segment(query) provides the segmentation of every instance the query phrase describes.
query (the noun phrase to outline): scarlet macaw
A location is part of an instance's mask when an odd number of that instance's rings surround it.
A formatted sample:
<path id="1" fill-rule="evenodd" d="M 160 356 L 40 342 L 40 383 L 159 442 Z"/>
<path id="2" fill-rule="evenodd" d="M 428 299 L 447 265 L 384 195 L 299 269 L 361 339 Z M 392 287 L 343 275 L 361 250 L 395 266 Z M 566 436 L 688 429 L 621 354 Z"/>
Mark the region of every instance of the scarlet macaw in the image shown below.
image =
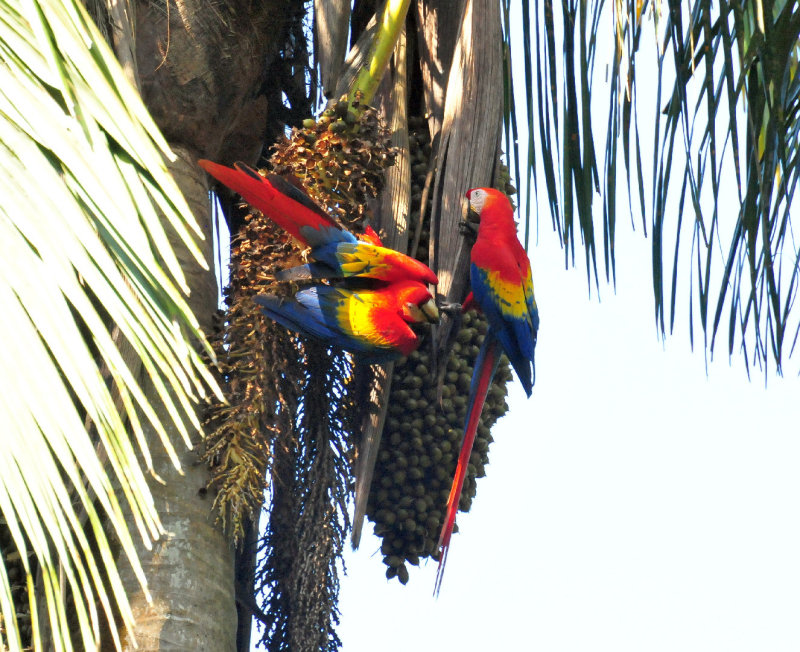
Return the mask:
<path id="1" fill-rule="evenodd" d="M 283 298 L 272 295 L 258 295 L 253 299 L 261 305 L 264 314 L 289 329 L 315 338 L 362 356 L 362 360 L 370 363 L 386 361 L 409 354 L 419 346 L 420 338 L 408 324 L 432 323 L 438 321 L 439 315 L 433 298 L 426 286 L 416 281 L 408 280 L 357 289 L 352 281 L 345 285 L 315 285 L 298 292 L 293 298 Z"/>
<path id="2" fill-rule="evenodd" d="M 474 188 L 466 193 L 471 209 L 480 215 L 478 235 L 471 251 L 471 293 L 464 305 L 474 302 L 487 317 L 489 325 L 476 360 L 470 387 L 463 442 L 448 500 L 445 518 L 439 541 L 440 556 L 435 588 L 437 594 L 440 588 L 455 519 L 480 416 L 490 384 L 498 365 L 501 353 L 506 353 L 526 393 L 530 397 L 535 379 L 534 352 L 539 324 L 539 317 L 535 300 L 529 259 L 517 237 L 512 207 L 507 197 L 500 191 L 489 188 Z"/>
<path id="3" fill-rule="evenodd" d="M 374 230 L 368 227 L 360 238 L 342 228 L 304 193 L 279 175 L 271 174 L 263 176 L 243 163 L 237 163 L 231 168 L 206 160 L 198 160 L 199 165 L 210 174 L 239 194 L 249 203 L 290 234 L 304 246 L 311 246 L 311 256 L 317 262 L 282 271 L 278 279 L 366 277 L 388 282 L 403 280 L 414 280 L 424 283 L 438 284 L 437 276 L 426 265 L 400 252 L 384 247 Z"/>

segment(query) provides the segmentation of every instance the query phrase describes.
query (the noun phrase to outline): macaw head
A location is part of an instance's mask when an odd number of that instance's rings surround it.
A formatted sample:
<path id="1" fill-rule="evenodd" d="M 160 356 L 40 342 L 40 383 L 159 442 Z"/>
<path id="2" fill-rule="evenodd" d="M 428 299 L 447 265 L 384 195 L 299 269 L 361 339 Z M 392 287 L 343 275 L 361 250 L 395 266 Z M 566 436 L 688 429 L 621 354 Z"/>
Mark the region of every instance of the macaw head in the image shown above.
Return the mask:
<path id="1" fill-rule="evenodd" d="M 502 191 L 492 188 L 479 187 L 471 189 L 466 192 L 470 207 L 479 217 L 482 224 L 488 221 L 494 226 L 515 229 L 513 222 L 513 208 L 508 197 Z"/>
<path id="2" fill-rule="evenodd" d="M 474 188 L 467 191 L 465 195 L 469 201 L 470 208 L 479 215 L 483 209 L 487 198 L 491 189 L 483 188 Z"/>
<path id="3" fill-rule="evenodd" d="M 407 323 L 439 323 L 439 312 L 434 299 L 426 286 L 416 281 L 395 282 L 400 315 Z"/>

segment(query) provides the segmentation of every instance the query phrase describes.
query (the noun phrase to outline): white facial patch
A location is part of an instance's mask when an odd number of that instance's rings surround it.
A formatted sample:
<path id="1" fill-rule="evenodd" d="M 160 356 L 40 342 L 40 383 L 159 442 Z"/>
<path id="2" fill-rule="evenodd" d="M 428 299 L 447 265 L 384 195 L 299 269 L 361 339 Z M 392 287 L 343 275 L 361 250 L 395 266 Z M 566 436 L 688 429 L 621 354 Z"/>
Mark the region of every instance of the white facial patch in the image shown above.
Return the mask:
<path id="1" fill-rule="evenodd" d="M 478 188 L 473 190 L 470 194 L 469 200 L 470 206 L 476 213 L 480 214 L 483 208 L 487 195 L 487 193 L 482 189 Z"/>

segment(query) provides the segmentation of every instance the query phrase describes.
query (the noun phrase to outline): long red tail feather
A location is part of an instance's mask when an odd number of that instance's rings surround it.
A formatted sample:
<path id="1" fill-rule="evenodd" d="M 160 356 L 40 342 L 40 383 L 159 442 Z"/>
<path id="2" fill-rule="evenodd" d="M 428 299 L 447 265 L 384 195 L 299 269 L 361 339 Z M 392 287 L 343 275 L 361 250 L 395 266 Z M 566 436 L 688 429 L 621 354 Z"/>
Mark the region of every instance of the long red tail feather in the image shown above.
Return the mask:
<path id="1" fill-rule="evenodd" d="M 317 243 L 308 243 L 310 232 L 300 232 L 305 227 L 310 227 L 316 231 L 325 231 L 337 234 L 332 240 L 340 240 L 341 228 L 307 197 L 288 182 L 275 175 L 268 179 L 243 163 L 235 163 L 235 169 L 202 159 L 197 163 L 211 175 L 244 198 L 248 203 L 262 212 L 270 219 L 304 245 Z"/>
<path id="2" fill-rule="evenodd" d="M 445 518 L 438 544 L 440 554 L 434 591 L 434 595 L 439 595 L 451 537 L 454 527 L 459 503 L 475 438 L 480 417 L 492 378 L 496 369 L 499 356 L 497 339 L 492 338 L 486 345 L 485 355 L 478 357 L 471 385 L 468 411 L 463 441 L 455 473 L 447 503 Z"/>

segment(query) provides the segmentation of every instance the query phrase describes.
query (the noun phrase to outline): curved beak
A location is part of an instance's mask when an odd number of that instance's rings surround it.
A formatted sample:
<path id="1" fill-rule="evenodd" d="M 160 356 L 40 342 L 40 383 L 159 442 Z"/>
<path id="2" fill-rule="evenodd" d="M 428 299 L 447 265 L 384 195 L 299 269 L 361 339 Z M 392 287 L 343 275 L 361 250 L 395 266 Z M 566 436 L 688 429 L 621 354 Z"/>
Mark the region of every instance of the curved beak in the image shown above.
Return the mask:
<path id="1" fill-rule="evenodd" d="M 440 316 L 439 311 L 437 307 L 433 298 L 431 298 L 421 305 L 420 307 L 425 316 L 430 323 L 438 323 L 440 320 Z"/>

